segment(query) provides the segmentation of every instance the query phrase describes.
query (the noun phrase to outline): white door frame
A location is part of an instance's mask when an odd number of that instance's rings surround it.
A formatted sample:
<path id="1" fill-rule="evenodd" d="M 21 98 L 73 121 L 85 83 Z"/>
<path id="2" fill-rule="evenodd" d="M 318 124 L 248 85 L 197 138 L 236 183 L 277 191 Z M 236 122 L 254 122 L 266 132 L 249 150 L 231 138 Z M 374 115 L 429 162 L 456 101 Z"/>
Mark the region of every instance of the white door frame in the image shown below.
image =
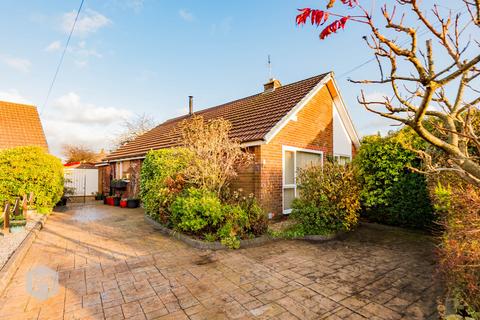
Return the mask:
<path id="1" fill-rule="evenodd" d="M 282 145 L 282 203 L 282 210 L 283 214 L 287 214 L 291 213 L 292 209 L 285 209 L 284 204 L 284 192 L 285 188 L 290 189 L 294 189 L 294 194 L 296 198 L 297 195 L 297 152 L 302 152 L 316 154 L 321 154 L 321 164 L 323 167 L 324 159 L 324 155 L 323 151 L 312 149 L 300 148 L 286 145 Z M 285 184 L 285 152 L 287 151 L 293 152 L 294 156 L 294 184 Z"/>

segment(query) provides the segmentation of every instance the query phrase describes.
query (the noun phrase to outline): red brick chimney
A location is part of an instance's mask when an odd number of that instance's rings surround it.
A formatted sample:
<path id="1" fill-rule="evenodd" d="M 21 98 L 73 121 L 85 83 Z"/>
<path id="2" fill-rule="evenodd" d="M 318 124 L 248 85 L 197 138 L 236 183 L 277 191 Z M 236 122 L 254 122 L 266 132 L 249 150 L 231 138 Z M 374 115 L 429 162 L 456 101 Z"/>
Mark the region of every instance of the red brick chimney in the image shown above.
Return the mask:
<path id="1" fill-rule="evenodd" d="M 264 92 L 271 92 L 280 87 L 281 87 L 281 85 L 280 81 L 274 78 L 271 78 L 268 82 L 264 84 Z"/>

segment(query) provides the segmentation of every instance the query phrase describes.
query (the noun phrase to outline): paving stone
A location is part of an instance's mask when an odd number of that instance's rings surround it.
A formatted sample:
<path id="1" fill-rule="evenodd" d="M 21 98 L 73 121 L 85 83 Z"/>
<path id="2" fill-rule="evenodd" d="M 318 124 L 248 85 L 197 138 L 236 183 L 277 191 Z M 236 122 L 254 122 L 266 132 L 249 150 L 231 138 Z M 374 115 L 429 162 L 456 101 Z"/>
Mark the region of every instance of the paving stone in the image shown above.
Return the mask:
<path id="1" fill-rule="evenodd" d="M 280 241 L 253 248 L 231 251 L 205 252 L 160 234 L 144 222 L 142 209 L 126 210 L 109 206 L 89 204 L 85 206 L 75 206 L 70 210 L 53 214 L 33 244 L 0 300 L 0 319 L 95 319 L 209 319 L 309 319 L 425 319 L 436 318 L 436 298 L 441 293 L 438 280 L 434 279 L 434 246 L 429 237 L 400 230 L 379 230 L 363 226 L 346 235 L 345 239 L 319 243 L 299 241 Z M 25 278 L 31 268 L 40 264 L 59 271 L 60 292 L 45 303 L 31 298 L 25 288 Z"/>

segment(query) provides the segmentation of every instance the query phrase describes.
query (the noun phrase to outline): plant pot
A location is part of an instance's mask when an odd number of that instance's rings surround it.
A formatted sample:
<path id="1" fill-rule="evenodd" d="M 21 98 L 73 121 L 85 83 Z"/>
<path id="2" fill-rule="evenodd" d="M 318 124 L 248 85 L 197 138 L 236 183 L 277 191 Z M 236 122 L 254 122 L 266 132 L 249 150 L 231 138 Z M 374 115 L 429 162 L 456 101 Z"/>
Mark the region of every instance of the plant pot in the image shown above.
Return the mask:
<path id="1" fill-rule="evenodd" d="M 104 197 L 103 200 L 104 205 L 107 205 L 108 203 L 108 197 Z"/>
<path id="2" fill-rule="evenodd" d="M 107 204 L 113 206 L 114 204 L 114 198 L 112 197 L 108 197 L 107 200 Z"/>
<path id="3" fill-rule="evenodd" d="M 126 208 L 127 206 L 127 200 L 120 200 L 120 207 L 122 208 Z"/>
<path id="4" fill-rule="evenodd" d="M 68 198 L 64 196 L 57 202 L 56 206 L 66 206 L 67 204 Z"/>
<path id="5" fill-rule="evenodd" d="M 116 206 L 120 206 L 120 198 L 116 197 L 114 198 L 113 199 L 113 205 Z"/>
<path id="6" fill-rule="evenodd" d="M 112 188 L 119 189 L 125 189 L 127 186 L 127 181 L 119 180 L 121 181 L 116 181 L 111 183 Z"/>
<path id="7" fill-rule="evenodd" d="M 138 199 L 130 199 L 128 200 L 127 201 L 127 208 L 138 208 L 140 204 L 140 200 Z"/>

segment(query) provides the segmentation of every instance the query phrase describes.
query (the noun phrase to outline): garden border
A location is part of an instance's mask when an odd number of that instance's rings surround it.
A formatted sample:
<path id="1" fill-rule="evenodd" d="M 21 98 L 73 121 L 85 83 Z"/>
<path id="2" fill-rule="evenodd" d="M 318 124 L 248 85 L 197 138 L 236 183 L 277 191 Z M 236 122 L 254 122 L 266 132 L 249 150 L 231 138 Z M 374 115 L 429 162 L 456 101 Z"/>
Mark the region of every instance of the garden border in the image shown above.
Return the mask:
<path id="1" fill-rule="evenodd" d="M 144 221 L 164 235 L 170 236 L 187 244 L 195 248 L 203 250 L 225 250 L 229 249 L 218 241 L 212 242 L 208 242 L 196 239 L 177 231 L 172 230 L 162 225 L 147 215 L 144 215 Z M 287 240 L 282 238 L 275 238 L 268 235 L 265 235 L 257 238 L 251 239 L 240 240 L 240 249 L 254 247 L 281 240 Z M 290 240 L 322 241 L 328 241 L 333 240 L 339 237 L 342 233 L 337 233 L 329 235 L 310 235 L 294 238 Z"/>
<path id="2" fill-rule="evenodd" d="M 3 295 L 4 292 L 21 263 L 37 237 L 39 232 L 44 226 L 49 215 L 45 214 L 41 218 L 30 231 L 17 248 L 13 253 L 5 264 L 0 271 L 0 295 Z"/>

